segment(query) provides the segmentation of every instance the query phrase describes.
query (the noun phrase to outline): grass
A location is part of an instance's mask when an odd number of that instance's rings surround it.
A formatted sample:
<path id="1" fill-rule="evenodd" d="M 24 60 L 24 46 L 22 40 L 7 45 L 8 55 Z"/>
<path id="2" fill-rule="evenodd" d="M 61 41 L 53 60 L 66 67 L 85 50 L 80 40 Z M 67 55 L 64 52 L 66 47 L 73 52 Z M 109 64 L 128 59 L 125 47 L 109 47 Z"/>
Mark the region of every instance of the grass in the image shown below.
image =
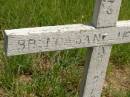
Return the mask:
<path id="1" fill-rule="evenodd" d="M 19 56 L 9 57 L 5 57 L 2 46 L 0 44 L 0 96 L 3 97 L 5 96 L 10 97 L 78 97 L 79 85 L 80 80 L 82 75 L 83 67 L 85 61 L 85 57 L 88 49 L 79 49 L 62 51 L 45 53 L 33 54 Z M 39 26 L 57 25 L 64 24 L 83 23 L 85 24 L 91 22 L 94 4 L 94 0 L 5 0 L 0 0 L 0 32 L 1 32 L 0 36 L 1 44 L 3 39 L 2 35 L 3 29 L 8 29 Z M 124 71 L 127 78 L 130 79 L 130 68 L 126 73 L 124 69 L 129 68 L 130 64 L 130 47 L 129 43 L 124 45 L 115 45 L 113 48 L 110 61 L 110 65 L 108 69 L 107 76 L 106 80 L 108 84 L 106 88 L 104 89 L 103 96 L 108 97 L 130 97 L 130 89 L 125 87 L 121 86 L 119 90 L 114 88 L 113 85 L 116 84 L 120 86 L 118 82 L 119 79 L 114 79 L 115 75 L 113 77 L 112 73 L 115 72 L 122 75 L 123 73 L 116 72 L 119 70 Z M 126 19 L 126 20 L 130 19 L 130 0 L 123 0 L 122 6 L 119 19 L 122 20 Z M 130 85 L 129 81 L 124 83 Z M 111 82 L 113 79 L 115 83 Z"/>

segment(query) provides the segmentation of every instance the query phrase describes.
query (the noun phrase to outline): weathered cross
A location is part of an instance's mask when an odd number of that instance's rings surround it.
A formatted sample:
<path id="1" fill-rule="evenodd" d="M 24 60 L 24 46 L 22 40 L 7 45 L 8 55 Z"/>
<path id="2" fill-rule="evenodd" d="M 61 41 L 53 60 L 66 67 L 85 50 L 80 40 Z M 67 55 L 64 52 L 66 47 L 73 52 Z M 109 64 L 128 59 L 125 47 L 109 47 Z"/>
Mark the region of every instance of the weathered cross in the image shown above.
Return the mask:
<path id="1" fill-rule="evenodd" d="M 109 59 L 112 46 L 112 44 L 115 44 L 126 43 L 130 42 L 130 21 L 123 21 L 117 22 L 120 9 L 121 1 L 123 0 L 96 0 L 96 3 L 93 18 L 92 26 L 88 25 L 78 24 L 69 25 L 55 26 L 42 27 L 30 28 L 19 29 L 9 30 L 5 30 L 5 44 L 6 52 L 8 56 L 15 55 L 31 53 L 47 51 L 52 51 L 68 49 L 76 48 L 89 47 L 89 54 L 87 58 L 87 62 L 85 68 L 84 81 L 83 79 L 80 95 L 80 97 L 100 97 L 105 77 Z"/>

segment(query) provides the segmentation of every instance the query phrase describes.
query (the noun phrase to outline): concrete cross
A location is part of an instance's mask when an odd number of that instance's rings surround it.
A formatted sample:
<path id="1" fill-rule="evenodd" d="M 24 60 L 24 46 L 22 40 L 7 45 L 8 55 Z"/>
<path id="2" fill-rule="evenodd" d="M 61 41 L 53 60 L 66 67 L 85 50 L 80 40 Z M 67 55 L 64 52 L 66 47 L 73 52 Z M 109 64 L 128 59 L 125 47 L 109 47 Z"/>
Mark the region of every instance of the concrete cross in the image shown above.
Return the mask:
<path id="1" fill-rule="evenodd" d="M 120 9 L 121 1 L 123 0 L 96 0 L 95 8 L 94 12 L 92 25 L 75 24 L 71 25 L 51 26 L 44 27 L 28 28 L 21 29 L 5 30 L 5 47 L 6 53 L 8 56 L 17 55 L 23 54 L 40 52 L 47 51 L 52 51 L 69 49 L 78 48 L 89 47 L 89 53 L 87 57 L 87 61 L 85 66 L 85 70 L 84 77 L 81 87 L 80 97 L 100 97 L 101 95 L 103 85 L 105 78 L 107 68 L 109 60 L 111 49 L 113 44 L 117 44 L 126 43 L 130 42 L 130 21 L 121 21 L 117 22 Z"/>

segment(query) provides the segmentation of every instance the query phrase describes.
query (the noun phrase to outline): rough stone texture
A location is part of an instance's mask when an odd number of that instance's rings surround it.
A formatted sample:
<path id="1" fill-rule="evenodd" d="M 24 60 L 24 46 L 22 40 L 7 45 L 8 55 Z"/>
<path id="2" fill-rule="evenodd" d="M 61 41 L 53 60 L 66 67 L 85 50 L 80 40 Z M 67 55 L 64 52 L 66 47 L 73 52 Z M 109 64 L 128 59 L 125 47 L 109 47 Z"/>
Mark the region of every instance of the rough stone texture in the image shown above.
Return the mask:
<path id="1" fill-rule="evenodd" d="M 87 60 L 88 60 L 86 64 L 83 83 L 82 87 L 84 87 L 80 90 L 82 90 L 80 96 L 81 97 L 100 97 L 102 90 L 103 85 L 106 73 L 106 71 L 110 55 L 111 49 L 112 48 L 109 48 L 113 46 L 100 46 L 101 47 L 96 47 L 89 49 L 89 54 L 87 58 Z"/>
<path id="2" fill-rule="evenodd" d="M 93 17 L 93 25 L 96 27 L 110 27 L 115 26 L 118 19 L 118 17 L 120 9 L 121 1 L 123 0 L 96 0 L 95 11 Z"/>
<path id="3" fill-rule="evenodd" d="M 91 47 L 103 45 L 117 44 L 121 43 L 125 43 L 130 42 L 130 21 L 122 21 L 117 23 L 117 27 L 112 27 L 96 29 L 94 27 L 80 24 L 73 25 L 57 26 L 44 27 L 32 28 L 17 29 L 11 30 L 6 30 L 5 33 L 6 40 L 5 42 L 5 46 L 7 55 L 15 55 L 31 53 L 47 51 L 51 51 L 68 49 L 77 48 L 87 47 Z"/>
<path id="4" fill-rule="evenodd" d="M 102 89 L 104 82 L 107 68 L 109 60 L 111 50 L 112 46 L 111 45 L 109 46 L 101 46 L 88 49 L 90 50 L 90 52 L 87 58 L 89 58 L 86 60 L 88 60 L 86 64 L 85 73 L 83 82 L 80 94 L 80 97 L 100 97 L 101 95 Z M 93 19 L 93 25 L 99 29 L 100 28 L 107 28 L 116 26 L 116 23 L 118 16 L 121 3 L 121 0 L 96 0 L 96 4 Z M 117 34 L 116 31 L 112 31 L 113 35 L 112 34 L 110 35 L 115 36 L 112 38 L 116 39 L 115 33 L 116 34 Z M 108 34 L 107 30 L 106 32 L 103 33 L 107 35 Z M 122 31 L 120 28 L 119 32 Z M 108 30 L 111 31 L 111 30 L 112 29 Z M 119 34 L 118 34 L 119 36 L 121 35 Z M 126 37 L 128 35 L 127 33 Z M 106 40 L 109 41 L 111 40 Z M 120 40 L 115 40 L 118 41 Z M 122 41 L 121 39 L 120 41 Z M 129 31 L 128 32 L 129 34 Z"/>

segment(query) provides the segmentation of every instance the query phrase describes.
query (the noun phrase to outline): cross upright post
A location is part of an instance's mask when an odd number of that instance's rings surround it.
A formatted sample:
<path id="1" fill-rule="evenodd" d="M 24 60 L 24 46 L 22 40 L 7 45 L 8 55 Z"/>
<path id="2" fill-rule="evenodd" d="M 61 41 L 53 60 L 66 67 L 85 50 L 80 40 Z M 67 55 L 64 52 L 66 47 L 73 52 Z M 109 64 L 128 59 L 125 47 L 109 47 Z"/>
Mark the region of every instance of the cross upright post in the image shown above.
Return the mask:
<path id="1" fill-rule="evenodd" d="M 87 61 L 86 63 L 84 76 L 81 88 L 80 97 L 100 97 L 101 95 L 102 89 L 104 82 L 107 68 L 111 51 L 112 47 L 111 45 L 107 46 L 101 46 L 97 47 L 89 48 L 89 53 L 87 57 Z M 93 17 L 92 25 L 94 25 L 97 29 L 111 27 L 115 27 L 117 22 L 120 9 L 121 3 L 122 0 L 96 0 L 94 12 Z M 106 37 L 105 35 L 104 37 Z"/>

